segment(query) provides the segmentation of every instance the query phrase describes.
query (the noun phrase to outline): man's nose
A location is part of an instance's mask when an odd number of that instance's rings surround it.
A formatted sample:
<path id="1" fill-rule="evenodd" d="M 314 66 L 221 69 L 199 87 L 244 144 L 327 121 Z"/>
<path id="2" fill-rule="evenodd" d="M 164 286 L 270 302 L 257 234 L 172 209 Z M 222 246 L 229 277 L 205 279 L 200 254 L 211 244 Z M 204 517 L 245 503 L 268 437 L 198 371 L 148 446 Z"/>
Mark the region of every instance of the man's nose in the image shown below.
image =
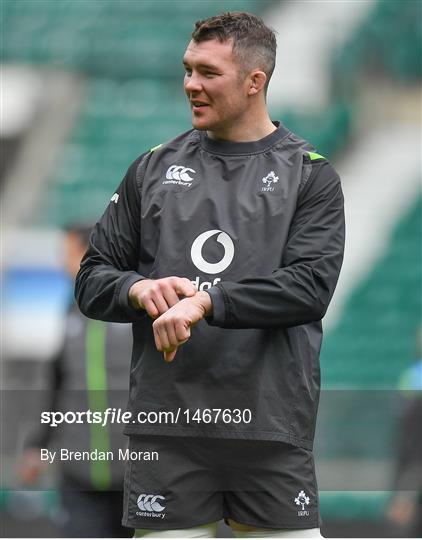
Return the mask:
<path id="1" fill-rule="evenodd" d="M 203 88 L 202 87 L 199 76 L 193 73 L 189 76 L 185 76 L 184 85 L 186 91 L 189 92 L 196 92 L 201 90 Z"/>

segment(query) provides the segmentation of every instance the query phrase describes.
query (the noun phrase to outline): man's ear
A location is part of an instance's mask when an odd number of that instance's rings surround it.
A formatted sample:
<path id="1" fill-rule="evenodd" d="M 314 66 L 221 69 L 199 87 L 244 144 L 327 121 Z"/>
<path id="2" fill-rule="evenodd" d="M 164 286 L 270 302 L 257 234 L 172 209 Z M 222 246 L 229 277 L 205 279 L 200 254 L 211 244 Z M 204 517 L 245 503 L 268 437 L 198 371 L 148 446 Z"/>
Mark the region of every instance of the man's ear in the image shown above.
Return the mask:
<path id="1" fill-rule="evenodd" d="M 249 80 L 249 86 L 248 95 L 252 96 L 260 92 L 264 89 L 267 78 L 266 73 L 260 70 L 256 70 L 251 73 Z"/>

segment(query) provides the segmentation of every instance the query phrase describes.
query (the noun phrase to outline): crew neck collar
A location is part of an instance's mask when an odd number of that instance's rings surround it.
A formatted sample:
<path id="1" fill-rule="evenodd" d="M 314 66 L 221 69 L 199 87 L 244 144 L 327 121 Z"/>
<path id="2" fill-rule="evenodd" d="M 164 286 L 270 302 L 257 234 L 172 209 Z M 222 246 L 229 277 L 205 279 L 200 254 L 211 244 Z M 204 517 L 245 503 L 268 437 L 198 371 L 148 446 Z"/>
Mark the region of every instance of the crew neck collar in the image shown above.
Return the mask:
<path id="1" fill-rule="evenodd" d="M 277 129 L 265 137 L 256 141 L 240 142 L 217 140 L 209 138 L 205 130 L 200 132 L 200 139 L 202 148 L 210 152 L 218 154 L 240 154 L 238 155 L 247 154 L 260 153 L 268 149 L 286 136 L 290 132 L 279 122 L 274 120 L 273 124 L 277 127 Z"/>

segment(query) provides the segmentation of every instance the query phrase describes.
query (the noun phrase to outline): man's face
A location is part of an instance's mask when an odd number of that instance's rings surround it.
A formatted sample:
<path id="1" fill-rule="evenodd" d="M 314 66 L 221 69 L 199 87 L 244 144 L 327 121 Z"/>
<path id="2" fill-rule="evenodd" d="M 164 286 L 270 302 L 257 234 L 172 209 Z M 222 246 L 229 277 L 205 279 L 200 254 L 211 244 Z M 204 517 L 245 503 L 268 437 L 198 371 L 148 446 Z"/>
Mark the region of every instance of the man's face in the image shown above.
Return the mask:
<path id="1" fill-rule="evenodd" d="M 213 133 L 217 138 L 223 138 L 234 124 L 244 121 L 247 114 L 248 98 L 247 78 L 241 74 L 240 66 L 232 50 L 232 40 L 221 43 L 217 39 L 196 43 L 192 40 L 188 46 L 183 59 L 185 69 L 184 88 L 191 106 L 193 127 L 200 130 L 207 130 Z"/>

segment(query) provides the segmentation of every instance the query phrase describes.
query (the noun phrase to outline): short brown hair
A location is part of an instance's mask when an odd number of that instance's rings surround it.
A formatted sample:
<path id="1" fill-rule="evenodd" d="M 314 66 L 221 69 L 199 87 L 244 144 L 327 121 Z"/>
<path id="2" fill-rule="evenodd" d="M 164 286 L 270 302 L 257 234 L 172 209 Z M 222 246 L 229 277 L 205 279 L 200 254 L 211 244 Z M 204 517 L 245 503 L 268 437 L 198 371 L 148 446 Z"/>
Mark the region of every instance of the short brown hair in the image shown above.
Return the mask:
<path id="1" fill-rule="evenodd" d="M 192 35 L 192 40 L 197 43 L 214 39 L 224 42 L 233 38 L 233 51 L 245 71 L 258 67 L 267 74 L 267 80 L 265 86 L 265 92 L 275 66 L 276 50 L 276 39 L 274 31 L 266 26 L 260 17 L 246 12 L 227 12 L 207 19 L 197 21 Z"/>

